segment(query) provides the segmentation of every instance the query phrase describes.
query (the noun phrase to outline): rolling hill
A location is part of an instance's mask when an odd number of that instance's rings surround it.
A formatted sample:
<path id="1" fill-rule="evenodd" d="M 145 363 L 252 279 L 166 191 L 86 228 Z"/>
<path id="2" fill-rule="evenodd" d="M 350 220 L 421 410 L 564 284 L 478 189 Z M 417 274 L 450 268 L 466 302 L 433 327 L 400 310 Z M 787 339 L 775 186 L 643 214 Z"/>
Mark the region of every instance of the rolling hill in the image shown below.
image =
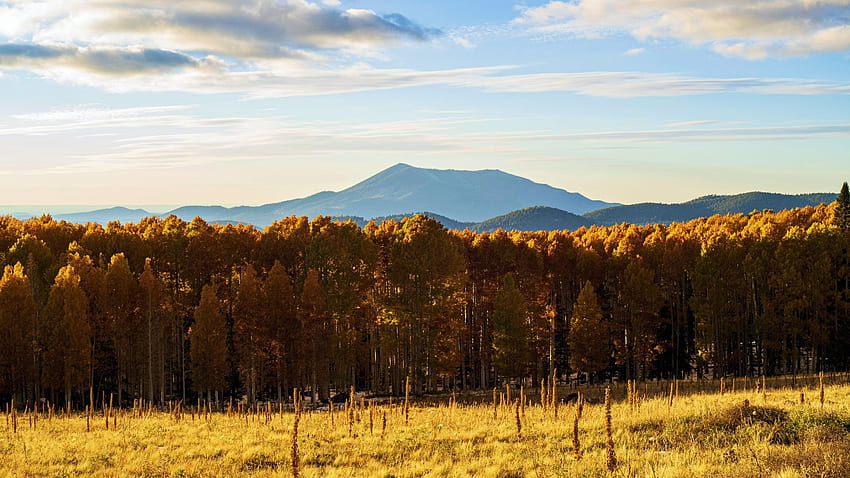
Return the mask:
<path id="1" fill-rule="evenodd" d="M 835 193 L 819 193 L 791 195 L 761 192 L 751 192 L 734 195 L 711 195 L 678 204 L 646 203 L 627 205 L 613 205 L 496 170 L 468 171 L 425 169 L 403 164 L 398 164 L 340 192 L 325 191 L 304 198 L 257 206 L 224 207 L 220 206 L 185 206 L 160 214 L 138 209 L 115 207 L 87 212 L 54 214 L 55 218 L 79 223 L 94 222 L 105 224 L 110 221 L 136 222 L 148 216 L 173 214 L 187 221 L 199 216 L 211 223 L 249 223 L 262 228 L 281 218 L 293 215 L 312 217 L 324 215 L 342 219 L 351 219 L 361 225 L 370 220 L 400 219 L 412 215 L 411 211 L 424 211 L 449 229 L 481 231 L 506 230 L 573 230 L 583 226 L 629 223 L 638 224 L 684 222 L 692 219 L 720 214 L 748 213 L 754 210 L 780 210 L 833 202 Z"/>
<path id="2" fill-rule="evenodd" d="M 700 217 L 706 217 L 718 214 L 746 214 L 755 210 L 759 211 L 767 209 L 775 211 L 817 205 L 823 203 L 831 203 L 837 196 L 833 193 L 820 193 L 793 195 L 761 192 L 749 192 L 735 195 L 713 195 L 701 197 L 684 203 L 673 204 L 645 203 L 612 207 L 590 212 L 583 215 L 591 224 L 607 226 L 625 222 L 639 225 L 656 223 L 667 224 L 674 222 L 685 222 Z"/>
<path id="3" fill-rule="evenodd" d="M 528 231 L 574 230 L 591 224 L 588 220 L 580 216 L 555 208 L 538 206 L 523 209 L 504 215 L 493 218 L 471 226 L 470 230 L 478 232 L 492 232 L 498 229 Z"/>

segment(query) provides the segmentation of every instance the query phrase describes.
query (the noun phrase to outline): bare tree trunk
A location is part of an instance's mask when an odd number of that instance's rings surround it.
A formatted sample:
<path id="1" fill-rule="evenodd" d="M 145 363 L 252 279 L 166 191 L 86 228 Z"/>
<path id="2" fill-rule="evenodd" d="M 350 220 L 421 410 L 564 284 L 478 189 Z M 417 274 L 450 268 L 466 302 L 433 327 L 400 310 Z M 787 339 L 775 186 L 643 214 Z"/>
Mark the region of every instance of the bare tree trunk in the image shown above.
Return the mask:
<path id="1" fill-rule="evenodd" d="M 147 295 L 147 313 L 148 351 L 148 377 L 149 383 L 148 392 L 148 399 L 152 402 L 154 398 L 154 387 L 153 368 L 152 324 L 152 299 L 149 292 Z"/>

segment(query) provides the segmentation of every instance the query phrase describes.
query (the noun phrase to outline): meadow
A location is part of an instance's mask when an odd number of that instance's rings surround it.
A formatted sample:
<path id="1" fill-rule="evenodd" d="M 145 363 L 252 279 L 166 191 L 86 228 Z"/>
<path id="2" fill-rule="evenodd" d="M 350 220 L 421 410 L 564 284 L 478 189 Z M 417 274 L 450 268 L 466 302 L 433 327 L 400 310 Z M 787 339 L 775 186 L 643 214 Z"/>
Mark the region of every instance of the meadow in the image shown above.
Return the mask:
<path id="1" fill-rule="evenodd" d="M 359 476 L 368 477 L 480 476 L 485 477 L 699 477 L 706 476 L 765 477 L 843 477 L 850 468 L 850 386 L 846 375 L 826 376 L 822 386 L 817 376 L 794 382 L 786 379 L 750 380 L 656 382 L 634 385 L 612 384 L 610 412 L 612 450 L 608 445 L 604 386 L 534 390 L 500 389 L 486 393 L 446 395 L 410 401 L 408 409 L 402 400 L 358 400 L 342 409 L 293 412 L 292 405 L 267 404 L 250 408 L 235 406 L 222 412 L 211 412 L 204 407 L 172 405 L 162 411 L 139 405 L 132 410 L 98 410 L 91 414 L 50 410 L 6 412 L 5 429 L 0 436 L 0 476 L 270 477 L 274 476 L 331 477 Z M 581 419 L 577 402 L 563 403 L 562 398 L 581 392 Z M 296 449 L 292 449 L 296 418 L 298 427 Z"/>

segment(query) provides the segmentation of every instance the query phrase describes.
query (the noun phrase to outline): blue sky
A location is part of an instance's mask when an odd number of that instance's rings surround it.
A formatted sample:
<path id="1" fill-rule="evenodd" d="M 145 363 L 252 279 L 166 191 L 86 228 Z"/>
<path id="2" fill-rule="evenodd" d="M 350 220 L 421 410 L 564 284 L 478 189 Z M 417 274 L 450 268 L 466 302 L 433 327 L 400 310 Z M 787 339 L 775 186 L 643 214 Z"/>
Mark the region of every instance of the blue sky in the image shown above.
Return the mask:
<path id="1" fill-rule="evenodd" d="M 181 0 L 0 1 L 0 135 L 2 139 L 0 204 L 170 205 L 183 204 L 263 204 L 346 187 L 398 162 L 440 169 L 500 169 L 598 199 L 628 203 L 647 201 L 678 202 L 706 194 L 759 190 L 791 193 L 835 191 L 850 173 L 850 0 L 573 0 L 569 1 L 437 0 Z"/>

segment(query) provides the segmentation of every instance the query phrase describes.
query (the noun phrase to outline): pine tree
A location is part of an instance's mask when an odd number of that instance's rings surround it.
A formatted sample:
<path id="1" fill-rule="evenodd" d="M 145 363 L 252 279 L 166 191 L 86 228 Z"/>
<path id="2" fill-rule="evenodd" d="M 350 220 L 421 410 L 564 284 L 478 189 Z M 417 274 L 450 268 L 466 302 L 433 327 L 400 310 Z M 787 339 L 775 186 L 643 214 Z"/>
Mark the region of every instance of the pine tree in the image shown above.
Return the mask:
<path id="1" fill-rule="evenodd" d="M 839 227 L 842 231 L 846 231 L 850 230 L 850 192 L 848 189 L 848 183 L 844 182 L 836 201 L 838 203 L 834 211 L 833 224 Z"/>
<path id="2" fill-rule="evenodd" d="M 253 267 L 249 264 L 240 275 L 240 281 L 236 299 L 233 310 L 234 330 L 234 343 L 236 347 L 238 367 L 247 392 L 249 402 L 253 403 L 256 399 L 258 384 L 258 372 L 262 369 L 264 350 L 267 333 L 264 326 L 266 321 L 265 299 L 261 284 Z"/>
<path id="3" fill-rule="evenodd" d="M 278 400 L 282 400 L 282 389 L 287 378 L 293 382 L 295 368 L 299 358 L 303 356 L 301 352 L 301 337 L 300 324 L 297 313 L 297 305 L 290 279 L 286 271 L 279 261 L 275 261 L 274 265 L 269 272 L 263 286 L 265 292 L 269 339 L 271 343 L 270 350 L 277 384 Z"/>
<path id="4" fill-rule="evenodd" d="M 520 377 L 524 375 L 530 352 L 529 343 L 529 332 L 526 320 L 527 306 L 524 298 L 511 275 L 506 275 L 503 280 L 503 284 L 497 293 L 494 301 L 493 330 L 493 345 L 494 351 L 493 362 L 497 370 L 502 376 L 511 377 Z"/>
<path id="5" fill-rule="evenodd" d="M 330 327 L 327 312 L 327 295 L 319 280 L 317 271 L 310 269 L 307 274 L 300 300 L 300 313 L 301 329 L 304 333 L 306 358 L 308 362 L 308 379 L 312 394 L 312 402 L 316 403 L 319 399 L 324 400 L 328 398 L 328 361 L 327 352 Z"/>
<path id="6" fill-rule="evenodd" d="M 227 372 L 226 353 L 227 346 L 226 339 L 227 334 L 225 318 L 221 311 L 221 304 L 212 286 L 206 284 L 202 290 L 199 304 L 194 313 L 194 323 L 190 330 L 190 351 L 193 385 L 196 391 L 200 393 L 206 392 L 209 401 L 213 391 L 217 392 L 225 388 L 225 377 Z"/>
<path id="7" fill-rule="evenodd" d="M 577 299 L 570 322 L 570 329 L 568 339 L 570 350 L 570 366 L 575 372 L 590 374 L 603 370 L 608 364 L 610 352 L 607 328 L 602 322 L 602 314 L 593 285 L 587 280 Z"/>

